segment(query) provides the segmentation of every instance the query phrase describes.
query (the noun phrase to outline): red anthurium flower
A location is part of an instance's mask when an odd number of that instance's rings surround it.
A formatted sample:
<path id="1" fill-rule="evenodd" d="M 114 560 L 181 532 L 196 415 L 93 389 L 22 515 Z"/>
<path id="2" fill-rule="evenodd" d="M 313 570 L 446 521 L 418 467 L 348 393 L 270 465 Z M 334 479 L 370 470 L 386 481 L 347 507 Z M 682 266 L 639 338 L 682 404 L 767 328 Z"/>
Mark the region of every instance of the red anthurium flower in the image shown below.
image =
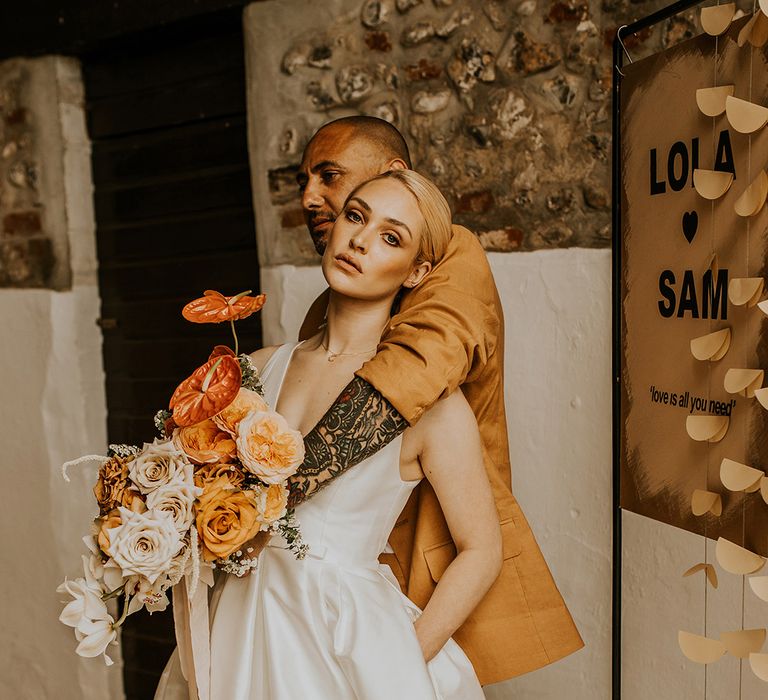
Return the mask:
<path id="1" fill-rule="evenodd" d="M 214 290 L 206 290 L 203 297 L 194 300 L 185 305 L 182 311 L 183 318 L 196 323 L 218 323 L 226 321 L 233 321 L 243 319 L 262 308 L 266 298 L 264 294 L 253 297 L 248 295 L 251 289 L 236 295 L 228 297 Z"/>
<path id="2" fill-rule="evenodd" d="M 183 427 L 198 423 L 212 417 L 228 406 L 234 400 L 240 389 L 242 375 L 240 365 L 235 357 L 226 354 L 209 360 L 178 386 L 170 400 L 169 407 L 173 412 L 173 419 L 178 426 Z"/>

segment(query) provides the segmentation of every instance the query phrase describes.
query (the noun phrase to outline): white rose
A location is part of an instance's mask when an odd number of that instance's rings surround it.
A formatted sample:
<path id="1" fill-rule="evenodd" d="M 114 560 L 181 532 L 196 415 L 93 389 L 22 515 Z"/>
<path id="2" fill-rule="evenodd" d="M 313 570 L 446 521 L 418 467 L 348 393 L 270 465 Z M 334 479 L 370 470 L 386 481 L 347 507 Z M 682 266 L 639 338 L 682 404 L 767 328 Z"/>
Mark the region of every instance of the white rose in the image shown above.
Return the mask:
<path id="1" fill-rule="evenodd" d="M 141 493 L 146 494 L 174 479 L 179 472 L 183 472 L 185 465 L 189 464 L 187 457 L 169 440 L 161 441 L 155 440 L 152 444 L 145 443 L 142 450 L 136 458 L 130 463 L 129 476 Z"/>
<path id="2" fill-rule="evenodd" d="M 123 507 L 119 507 L 122 523 L 116 527 L 107 529 L 110 542 L 110 548 L 113 560 L 122 568 L 123 577 L 135 574 L 145 576 L 152 584 L 162 574 L 166 572 L 173 558 L 182 547 L 181 537 L 170 514 L 164 511 L 149 510 L 145 513 L 135 513 Z"/>
<path id="3" fill-rule="evenodd" d="M 194 507 L 194 501 L 204 490 L 194 485 L 193 471 L 190 464 L 187 468 L 188 476 L 181 473 L 168 483 L 152 491 L 147 497 L 146 504 L 149 509 L 163 511 L 169 513 L 173 519 L 177 530 L 184 532 L 188 530 L 195 518 Z M 179 477 L 184 475 L 184 479 Z"/>

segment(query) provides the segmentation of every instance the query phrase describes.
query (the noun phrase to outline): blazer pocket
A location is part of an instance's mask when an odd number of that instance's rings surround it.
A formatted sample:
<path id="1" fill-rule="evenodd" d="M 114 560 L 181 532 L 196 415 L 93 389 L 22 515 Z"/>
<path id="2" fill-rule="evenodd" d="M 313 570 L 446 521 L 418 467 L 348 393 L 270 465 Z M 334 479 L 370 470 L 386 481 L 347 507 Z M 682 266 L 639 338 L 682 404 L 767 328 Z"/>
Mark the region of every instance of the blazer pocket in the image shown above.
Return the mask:
<path id="1" fill-rule="evenodd" d="M 456 548 L 454 542 L 450 540 L 446 542 L 431 546 L 423 552 L 430 575 L 433 581 L 437 583 L 440 579 L 445 571 L 456 556 Z"/>
<path id="2" fill-rule="evenodd" d="M 502 540 L 503 556 L 503 560 L 518 556 L 522 550 L 522 545 L 517 530 L 515 522 L 512 516 L 500 522 Z"/>

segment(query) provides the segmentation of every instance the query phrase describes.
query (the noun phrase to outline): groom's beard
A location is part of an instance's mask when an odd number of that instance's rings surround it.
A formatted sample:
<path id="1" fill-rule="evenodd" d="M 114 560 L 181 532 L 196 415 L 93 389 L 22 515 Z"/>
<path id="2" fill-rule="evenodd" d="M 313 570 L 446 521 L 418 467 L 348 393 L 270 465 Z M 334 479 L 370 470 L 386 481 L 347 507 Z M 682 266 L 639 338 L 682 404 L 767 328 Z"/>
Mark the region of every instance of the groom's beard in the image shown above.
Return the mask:
<path id="1" fill-rule="evenodd" d="M 322 256 L 327 245 L 329 233 L 337 217 L 338 216 L 329 210 L 313 210 L 306 215 L 306 220 L 310 235 L 315 248 L 318 254 Z"/>

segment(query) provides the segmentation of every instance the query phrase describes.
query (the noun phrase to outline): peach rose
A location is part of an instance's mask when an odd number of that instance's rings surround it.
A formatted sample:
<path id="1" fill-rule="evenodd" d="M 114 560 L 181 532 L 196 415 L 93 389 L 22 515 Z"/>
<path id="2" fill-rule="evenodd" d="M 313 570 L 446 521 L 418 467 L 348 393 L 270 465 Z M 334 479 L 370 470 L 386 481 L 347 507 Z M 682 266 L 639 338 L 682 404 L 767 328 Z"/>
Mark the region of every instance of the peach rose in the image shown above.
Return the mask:
<path id="1" fill-rule="evenodd" d="M 246 475 L 244 471 L 238 464 L 220 463 L 201 465 L 195 470 L 194 477 L 194 482 L 196 486 L 203 488 L 220 477 L 226 477 L 233 487 L 241 487 L 245 480 Z"/>
<path id="2" fill-rule="evenodd" d="M 100 509 L 100 514 L 104 515 L 119 505 L 129 505 L 124 503 L 125 493 L 129 486 L 129 469 L 128 464 L 134 457 L 126 458 L 114 456 L 100 467 L 96 484 L 92 489 Z"/>
<path id="3" fill-rule="evenodd" d="M 174 431 L 172 439 L 175 446 L 187 455 L 190 460 L 197 464 L 203 464 L 224 461 L 231 461 L 236 453 L 235 443 L 229 434 L 219 429 L 210 418 L 191 426 L 179 428 Z"/>
<path id="4" fill-rule="evenodd" d="M 97 524 L 100 521 L 97 537 L 98 545 L 103 552 L 109 556 L 111 556 L 110 547 L 110 539 L 107 530 L 119 526 L 122 522 L 122 520 L 118 510 L 114 509 L 109 515 L 103 518 L 97 519 Z"/>
<path id="5" fill-rule="evenodd" d="M 196 524 L 201 544 L 203 559 L 209 561 L 225 558 L 239 549 L 259 532 L 261 524 L 253 492 L 233 489 L 226 477 L 221 477 L 208 485 L 198 500 Z"/>
<path id="6" fill-rule="evenodd" d="M 238 456 L 244 467 L 266 483 L 274 484 L 284 481 L 296 472 L 304 458 L 304 442 L 300 433 L 290 428 L 284 418 L 274 411 L 252 413 L 245 417 L 238 426 L 237 445 Z"/>
<path id="7" fill-rule="evenodd" d="M 270 484 L 269 486 L 261 490 L 260 504 L 262 512 L 262 519 L 264 523 L 271 524 L 283 516 L 286 512 L 288 499 L 288 489 L 282 484 Z"/>
<path id="8" fill-rule="evenodd" d="M 251 412 L 264 412 L 268 410 L 268 405 L 264 400 L 257 392 L 241 387 L 233 402 L 223 410 L 217 414 L 212 419 L 219 428 L 236 437 L 238 424 Z"/>

